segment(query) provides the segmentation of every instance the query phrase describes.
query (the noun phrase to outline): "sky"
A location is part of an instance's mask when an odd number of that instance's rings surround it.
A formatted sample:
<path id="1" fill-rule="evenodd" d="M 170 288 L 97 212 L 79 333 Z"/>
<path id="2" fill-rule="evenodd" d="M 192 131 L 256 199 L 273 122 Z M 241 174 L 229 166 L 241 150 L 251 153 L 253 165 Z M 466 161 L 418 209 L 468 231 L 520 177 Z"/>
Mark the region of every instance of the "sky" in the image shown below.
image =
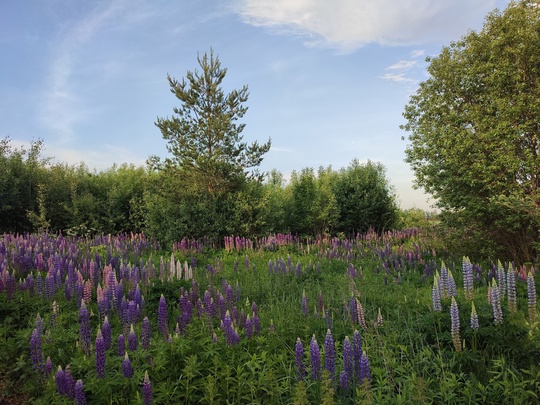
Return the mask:
<path id="1" fill-rule="evenodd" d="M 348 167 L 352 160 L 381 162 L 401 208 L 432 210 L 433 201 L 420 189 L 413 189 L 414 175 L 404 160 L 408 134 L 399 128 L 405 121 L 401 113 L 420 83 L 428 78 L 426 57 L 439 55 L 442 48 L 473 30 L 481 30 L 487 14 L 496 8 L 504 11 L 510 0 L 130 0 L 0 0 L 0 139 L 10 137 L 13 146 L 27 145 L 32 140 L 43 139 L 43 156 L 58 162 L 76 165 L 83 162 L 92 170 L 105 170 L 116 164 L 129 163 L 142 166 L 150 155 L 167 157 L 166 143 L 155 123 L 158 117 L 170 117 L 179 101 L 170 91 L 167 74 L 179 80 L 198 68 L 197 57 L 212 49 L 227 70 L 223 85 L 225 92 L 249 86 L 248 110 L 241 122 L 246 124 L 243 141 L 264 143 L 271 137 L 272 146 L 259 168 L 263 171 L 278 170 L 287 178 L 293 170 L 331 166 L 335 170 Z"/>

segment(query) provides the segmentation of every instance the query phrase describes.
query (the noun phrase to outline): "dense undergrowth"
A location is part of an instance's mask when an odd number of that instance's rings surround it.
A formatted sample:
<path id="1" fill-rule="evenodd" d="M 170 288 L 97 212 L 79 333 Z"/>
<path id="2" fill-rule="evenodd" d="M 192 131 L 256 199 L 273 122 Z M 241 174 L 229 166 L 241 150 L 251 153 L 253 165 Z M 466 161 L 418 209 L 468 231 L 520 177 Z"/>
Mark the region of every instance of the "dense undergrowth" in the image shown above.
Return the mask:
<path id="1" fill-rule="evenodd" d="M 540 391 L 540 343 L 536 314 L 536 276 L 534 268 L 496 262 L 474 263 L 446 252 L 436 237 L 424 231 L 412 230 L 378 234 L 368 233 L 349 239 L 300 240 L 285 234 L 258 240 L 227 238 L 219 250 L 195 241 L 182 241 L 167 252 L 141 234 L 93 238 L 73 238 L 41 234 L 19 236 L 5 233 L 0 242 L 0 372 L 7 378 L 2 395 L 8 397 L 24 393 L 31 403 L 95 403 L 136 404 L 221 403 L 305 404 L 310 403 L 535 403 Z"/>

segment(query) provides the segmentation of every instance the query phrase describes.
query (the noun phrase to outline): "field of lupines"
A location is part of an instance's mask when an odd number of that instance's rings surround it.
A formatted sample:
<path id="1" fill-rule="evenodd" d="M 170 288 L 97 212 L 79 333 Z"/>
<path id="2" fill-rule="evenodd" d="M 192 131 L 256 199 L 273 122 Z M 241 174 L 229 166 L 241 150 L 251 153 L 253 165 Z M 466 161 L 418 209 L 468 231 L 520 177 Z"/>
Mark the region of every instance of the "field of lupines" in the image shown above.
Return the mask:
<path id="1" fill-rule="evenodd" d="M 533 267 L 495 261 L 478 264 L 445 252 L 435 235 L 410 229 L 377 235 L 371 232 L 352 239 L 301 240 L 285 234 L 258 240 L 227 238 L 220 249 L 198 241 L 182 241 L 167 250 L 141 235 L 105 236 L 89 239 L 48 235 L 3 235 L 0 241 L 0 374 L 3 396 L 39 404 L 99 404 L 262 403 L 266 404 L 361 403 L 538 403 L 540 392 L 540 343 L 537 316 L 537 276 Z"/>

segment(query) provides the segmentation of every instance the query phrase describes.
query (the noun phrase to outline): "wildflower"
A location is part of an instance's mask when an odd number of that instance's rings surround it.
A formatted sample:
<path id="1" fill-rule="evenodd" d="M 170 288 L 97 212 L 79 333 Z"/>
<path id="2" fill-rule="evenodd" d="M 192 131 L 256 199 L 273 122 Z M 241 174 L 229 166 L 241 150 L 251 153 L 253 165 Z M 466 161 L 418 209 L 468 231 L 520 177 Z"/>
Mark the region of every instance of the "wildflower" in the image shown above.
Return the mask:
<path id="1" fill-rule="evenodd" d="M 353 364 L 354 374 L 356 377 L 358 382 L 361 382 L 360 374 L 361 364 L 361 360 L 363 351 L 362 350 L 362 342 L 361 337 L 358 331 L 359 330 L 355 330 L 353 336 Z"/>
<path id="2" fill-rule="evenodd" d="M 123 357 L 125 354 L 125 338 L 123 334 L 120 334 L 117 339 L 117 352 L 119 357 Z"/>
<path id="3" fill-rule="evenodd" d="M 51 359 L 49 355 L 45 363 L 45 370 L 44 370 L 46 375 L 48 375 L 52 373 L 53 368 L 53 364 Z"/>
<path id="4" fill-rule="evenodd" d="M 325 368 L 328 372 L 331 379 L 335 379 L 335 347 L 333 338 L 330 329 L 327 329 L 324 345 L 325 355 Z"/>
<path id="5" fill-rule="evenodd" d="M 246 319 L 245 328 L 246 337 L 249 339 L 250 338 L 251 338 L 253 331 L 253 327 L 251 319 L 248 314 Z"/>
<path id="6" fill-rule="evenodd" d="M 473 296 L 474 289 L 473 278 L 473 274 L 472 265 L 468 257 L 464 256 L 462 266 L 463 280 L 465 296 L 467 300 L 472 300 Z"/>
<path id="7" fill-rule="evenodd" d="M 499 287 L 499 296 L 501 300 L 505 297 L 506 293 L 506 279 L 504 269 L 504 267 L 500 261 L 501 260 L 498 260 L 497 267 L 497 279 Z"/>
<path id="8" fill-rule="evenodd" d="M 438 312 L 442 311 L 441 300 L 440 292 L 439 277 L 436 276 L 434 279 L 434 283 L 432 289 L 432 301 L 433 311 L 437 311 Z"/>
<path id="9" fill-rule="evenodd" d="M 301 339 L 298 337 L 296 342 L 295 349 L 296 370 L 297 374 L 297 379 L 298 381 L 302 380 L 305 376 L 305 366 L 303 362 L 304 352 L 304 348 Z"/>
<path id="10" fill-rule="evenodd" d="M 350 341 L 348 336 L 346 336 L 343 345 L 343 372 L 345 372 L 347 376 L 347 381 L 353 378 L 354 371 L 353 362 L 353 349 Z M 341 377 L 340 380 L 341 382 Z"/>
<path id="11" fill-rule="evenodd" d="M 450 305 L 451 325 L 451 334 L 454 345 L 456 351 L 461 351 L 461 343 L 459 330 L 460 324 L 459 317 L 459 313 L 457 303 L 454 296 L 452 296 L 451 307 Z"/>
<path id="12" fill-rule="evenodd" d="M 470 321 L 471 330 L 476 331 L 479 329 L 479 322 L 477 313 L 475 307 L 474 302 L 472 302 L 471 314 Z"/>
<path id="13" fill-rule="evenodd" d="M 515 272 L 512 264 L 510 263 L 508 267 L 507 274 L 506 273 L 507 285 L 508 308 L 511 313 L 515 313 L 517 310 L 516 282 L 515 276 Z"/>
<path id="14" fill-rule="evenodd" d="M 313 334 L 310 344 L 311 369 L 311 375 L 313 380 L 320 380 L 321 374 L 321 368 L 320 349 L 315 337 Z"/>
<path id="15" fill-rule="evenodd" d="M 146 371 L 145 374 L 143 382 L 142 390 L 142 394 L 143 404 L 146 405 L 151 405 L 152 403 L 153 398 L 152 391 L 152 385 L 149 378 L 148 371 Z"/>
<path id="16" fill-rule="evenodd" d="M 500 299 L 499 292 L 500 291 L 498 287 L 495 279 L 492 279 L 492 285 L 490 290 L 490 296 L 491 300 L 490 300 L 493 311 L 495 324 L 498 325 L 503 323 L 503 317 Z"/>
<path id="17" fill-rule="evenodd" d="M 377 323 L 378 326 L 382 326 L 383 324 L 383 320 L 381 312 L 381 310 L 382 309 L 378 308 L 378 312 Z"/>
<path id="18" fill-rule="evenodd" d="M 91 349 L 91 335 L 90 328 L 89 313 L 84 300 L 81 300 L 81 304 L 79 312 L 80 334 L 83 349 L 86 354 L 89 354 Z"/>
<path id="19" fill-rule="evenodd" d="M 60 395 L 67 395 L 68 392 L 66 378 L 65 373 L 61 366 L 58 366 L 58 369 L 55 375 L 55 380 L 57 391 Z"/>
<path id="20" fill-rule="evenodd" d="M 130 360 L 127 352 L 126 351 L 122 365 L 122 369 L 124 377 L 129 378 L 131 378 L 133 375 L 133 369 L 132 364 Z"/>
<path id="21" fill-rule="evenodd" d="M 74 388 L 74 392 L 76 403 L 78 405 L 86 405 L 87 403 L 85 394 L 83 381 L 80 378 L 75 384 Z"/>
<path id="22" fill-rule="evenodd" d="M 147 350 L 150 348 L 150 338 L 151 334 L 150 327 L 150 322 L 148 318 L 149 317 L 145 317 L 142 324 L 142 332 L 141 336 L 142 344 L 143 348 Z"/>
<path id="23" fill-rule="evenodd" d="M 302 314 L 303 312 L 304 316 L 308 316 L 309 311 L 308 308 L 308 304 L 306 295 L 305 290 L 303 290 L 302 297 Z"/>
<path id="24" fill-rule="evenodd" d="M 158 321 L 159 329 L 163 337 L 164 337 L 166 340 L 169 333 L 168 330 L 168 322 L 167 307 L 166 300 L 163 294 L 162 293 L 159 301 L 158 314 Z"/>
<path id="25" fill-rule="evenodd" d="M 43 372 L 44 370 L 43 357 L 41 343 L 41 337 L 36 327 L 32 332 L 30 340 L 30 351 L 33 368 L 39 373 Z"/>
<path id="26" fill-rule="evenodd" d="M 361 358 L 360 365 L 360 382 L 362 382 L 365 380 L 370 380 L 370 368 L 369 361 L 368 357 L 364 351 Z"/>
<path id="27" fill-rule="evenodd" d="M 105 343 L 106 350 L 110 349 L 112 341 L 112 335 L 111 326 L 108 320 L 108 316 L 106 315 L 103 322 L 102 327 L 101 329 L 103 338 Z"/>
<path id="28" fill-rule="evenodd" d="M 102 335 L 101 330 L 98 330 L 97 335 L 95 342 L 96 362 L 96 371 L 98 378 L 105 378 L 106 356 L 106 352 L 105 354 L 106 349 L 104 340 Z"/>
<path id="29" fill-rule="evenodd" d="M 531 325 L 535 323 L 537 318 L 536 305 L 536 291 L 534 278 L 532 269 L 527 275 L 527 289 L 528 303 L 529 321 Z"/>
<path id="30" fill-rule="evenodd" d="M 252 324 L 253 322 L 253 331 L 256 336 L 257 336 L 260 334 L 260 330 L 261 328 L 259 316 L 255 313 L 253 313 Z"/>
<path id="31" fill-rule="evenodd" d="M 138 347 L 138 341 L 137 337 L 135 333 L 133 324 L 131 324 L 130 331 L 128 337 L 128 346 L 130 351 L 136 351 Z"/>
<path id="32" fill-rule="evenodd" d="M 360 300 L 356 299 L 356 304 L 357 310 L 356 310 L 358 318 L 358 322 L 363 328 L 367 328 L 367 326 L 365 320 L 364 310 L 362 304 L 358 301 Z"/>
<path id="33" fill-rule="evenodd" d="M 349 312 L 351 320 L 353 323 L 357 322 L 358 319 L 356 299 L 354 296 L 351 296 L 349 302 Z"/>

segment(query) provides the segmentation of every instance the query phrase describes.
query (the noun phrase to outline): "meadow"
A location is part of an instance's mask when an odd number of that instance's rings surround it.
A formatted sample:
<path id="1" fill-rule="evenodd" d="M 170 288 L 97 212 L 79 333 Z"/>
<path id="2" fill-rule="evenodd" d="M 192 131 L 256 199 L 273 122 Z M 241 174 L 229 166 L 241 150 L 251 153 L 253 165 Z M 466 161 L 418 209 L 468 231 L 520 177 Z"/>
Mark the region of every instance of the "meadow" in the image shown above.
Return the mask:
<path id="1" fill-rule="evenodd" d="M 4 234 L 0 239 L 0 375 L 3 388 L 0 399 L 38 404 L 178 404 L 182 403 L 213 404 L 413 404 L 538 403 L 540 391 L 540 343 L 537 316 L 538 277 L 533 266 L 499 262 L 496 257 L 479 264 L 447 252 L 434 231 L 413 229 L 380 234 L 370 232 L 351 238 L 304 239 L 285 234 L 256 239 L 226 237 L 218 246 L 204 240 L 183 240 L 166 248 L 140 234 L 87 238 L 40 234 Z"/>

